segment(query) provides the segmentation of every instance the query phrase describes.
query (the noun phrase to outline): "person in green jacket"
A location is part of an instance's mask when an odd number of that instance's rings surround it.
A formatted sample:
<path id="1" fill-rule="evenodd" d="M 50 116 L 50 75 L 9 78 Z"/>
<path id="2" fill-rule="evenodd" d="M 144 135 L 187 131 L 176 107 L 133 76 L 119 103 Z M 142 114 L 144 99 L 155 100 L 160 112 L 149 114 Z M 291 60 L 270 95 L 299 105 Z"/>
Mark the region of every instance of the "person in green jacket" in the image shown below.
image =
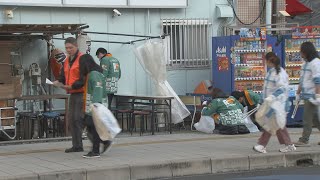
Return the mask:
<path id="1" fill-rule="evenodd" d="M 246 90 L 242 91 L 233 91 L 231 94 L 231 96 L 235 97 L 244 107 L 248 107 L 248 112 L 254 109 L 259 106 L 262 100 L 261 97 L 261 95 L 250 90 Z M 260 130 L 262 129 L 260 125 L 256 122 L 255 117 L 255 113 L 253 113 L 250 117 L 253 122 L 258 128 Z"/>
<path id="2" fill-rule="evenodd" d="M 260 94 L 254 92 L 250 90 L 246 90 L 242 91 L 233 91 L 231 94 L 231 96 L 235 97 L 243 106 L 251 106 L 255 108 L 260 102 L 261 101 L 261 97 Z"/>
<path id="3" fill-rule="evenodd" d="M 109 53 L 108 53 L 106 49 L 102 48 L 99 48 L 96 52 L 96 56 L 99 58 L 100 62 L 100 66 L 102 67 L 104 76 L 105 76 L 106 87 L 108 99 L 108 108 L 110 109 L 112 102 L 113 97 L 116 92 L 117 94 L 118 88 L 118 82 L 121 77 L 121 73 L 120 62 Z"/>
<path id="4" fill-rule="evenodd" d="M 204 107 L 202 111 L 202 115 L 207 116 L 213 116 L 213 118 L 219 122 L 217 126 L 217 128 L 221 134 L 243 134 L 250 133 L 249 131 L 244 124 L 244 120 L 243 107 L 240 102 L 233 97 L 231 96 L 226 95 L 221 89 L 217 88 L 214 88 L 211 90 L 212 100 L 209 104 Z"/>
<path id="5" fill-rule="evenodd" d="M 102 141 L 99 136 L 96 130 L 93 120 L 92 115 L 91 104 L 95 103 L 99 103 L 106 104 L 106 90 L 104 80 L 105 82 L 105 78 L 102 73 L 103 71 L 101 67 L 97 64 L 95 62 L 92 56 L 88 54 L 86 54 L 80 57 L 80 75 L 82 79 L 83 79 L 85 83 L 84 88 L 85 86 L 84 99 L 84 113 L 85 125 L 87 126 L 88 136 L 93 145 L 91 151 L 87 154 L 82 157 L 87 158 L 100 157 L 100 143 L 103 143 L 104 145 L 102 153 L 110 149 L 112 144 L 112 141 Z"/>

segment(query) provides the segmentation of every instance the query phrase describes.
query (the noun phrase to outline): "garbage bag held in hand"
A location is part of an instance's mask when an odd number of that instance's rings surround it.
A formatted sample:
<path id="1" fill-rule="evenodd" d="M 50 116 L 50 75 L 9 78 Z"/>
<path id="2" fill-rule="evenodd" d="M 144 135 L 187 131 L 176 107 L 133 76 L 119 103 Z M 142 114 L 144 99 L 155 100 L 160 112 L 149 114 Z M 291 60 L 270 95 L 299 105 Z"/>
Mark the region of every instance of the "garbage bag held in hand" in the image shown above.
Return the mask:
<path id="1" fill-rule="evenodd" d="M 116 118 L 115 118 L 113 114 L 107 107 L 102 104 L 98 103 L 94 103 L 90 106 L 92 106 L 92 111 L 93 121 L 98 134 L 99 134 L 100 139 L 104 141 L 109 140 L 111 140 L 116 137 L 115 136 L 121 132 L 121 129 Z"/>
<path id="2" fill-rule="evenodd" d="M 212 117 L 208 116 L 201 116 L 201 117 L 198 123 L 195 123 L 194 126 L 196 129 L 197 130 L 201 132 L 212 134 L 214 129 L 215 129 L 215 125 L 214 120 Z"/>
<path id="3" fill-rule="evenodd" d="M 251 133 L 260 132 L 260 131 L 257 126 L 253 123 L 250 117 L 251 116 L 247 117 L 245 121 L 246 121 L 245 125 L 248 129 L 250 132 Z"/>
<path id="4" fill-rule="evenodd" d="M 256 114 L 256 120 L 259 124 L 264 130 L 270 132 L 271 134 L 275 134 L 278 129 L 282 129 L 285 127 L 286 121 L 286 114 L 279 110 L 281 105 L 281 102 L 274 102 L 273 106 L 276 107 L 278 107 L 278 109 L 271 108 L 269 103 L 265 101 L 260 107 Z"/>
<path id="5" fill-rule="evenodd" d="M 244 121 L 245 121 L 245 125 L 248 129 L 250 132 L 250 133 L 259 132 L 260 132 L 256 125 L 255 125 L 251 119 L 251 117 L 249 116 L 247 116 Z M 245 107 L 244 110 L 244 114 L 247 114 L 248 112 L 248 107 Z"/>

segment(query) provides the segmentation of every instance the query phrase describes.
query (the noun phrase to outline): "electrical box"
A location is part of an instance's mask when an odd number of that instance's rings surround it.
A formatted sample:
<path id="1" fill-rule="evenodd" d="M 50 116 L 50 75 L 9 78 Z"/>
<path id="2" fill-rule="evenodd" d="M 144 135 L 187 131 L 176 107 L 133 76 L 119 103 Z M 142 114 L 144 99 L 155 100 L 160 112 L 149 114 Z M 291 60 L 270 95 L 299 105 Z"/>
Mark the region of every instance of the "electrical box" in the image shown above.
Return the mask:
<path id="1" fill-rule="evenodd" d="M 216 9 L 217 17 L 220 18 L 232 18 L 234 15 L 232 7 L 228 5 L 216 5 Z"/>

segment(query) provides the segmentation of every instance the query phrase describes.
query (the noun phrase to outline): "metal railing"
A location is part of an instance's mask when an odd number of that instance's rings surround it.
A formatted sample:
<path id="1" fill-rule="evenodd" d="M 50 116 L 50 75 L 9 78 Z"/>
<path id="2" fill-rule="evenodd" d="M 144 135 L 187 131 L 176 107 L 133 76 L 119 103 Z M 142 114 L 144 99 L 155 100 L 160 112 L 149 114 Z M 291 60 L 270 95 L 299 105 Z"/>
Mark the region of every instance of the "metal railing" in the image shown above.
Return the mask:
<path id="1" fill-rule="evenodd" d="M 162 19 L 161 21 L 163 33 L 170 35 L 165 38 L 165 42 L 167 59 L 167 65 L 171 67 L 185 68 L 189 68 L 210 67 L 210 48 L 209 50 L 211 39 L 211 24 L 209 19 L 198 19 Z"/>

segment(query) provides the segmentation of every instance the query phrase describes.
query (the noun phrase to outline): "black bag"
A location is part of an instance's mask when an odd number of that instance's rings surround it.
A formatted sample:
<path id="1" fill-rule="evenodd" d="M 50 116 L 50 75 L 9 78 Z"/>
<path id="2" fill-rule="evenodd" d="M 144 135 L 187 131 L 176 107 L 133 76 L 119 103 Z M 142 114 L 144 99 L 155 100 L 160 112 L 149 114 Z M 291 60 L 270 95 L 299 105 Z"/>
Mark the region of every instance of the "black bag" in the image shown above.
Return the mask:
<path id="1" fill-rule="evenodd" d="M 220 134 L 230 135 L 241 134 L 246 134 L 250 133 L 250 132 L 246 126 L 245 125 L 241 125 L 229 126 L 219 125 L 218 128 Z"/>

